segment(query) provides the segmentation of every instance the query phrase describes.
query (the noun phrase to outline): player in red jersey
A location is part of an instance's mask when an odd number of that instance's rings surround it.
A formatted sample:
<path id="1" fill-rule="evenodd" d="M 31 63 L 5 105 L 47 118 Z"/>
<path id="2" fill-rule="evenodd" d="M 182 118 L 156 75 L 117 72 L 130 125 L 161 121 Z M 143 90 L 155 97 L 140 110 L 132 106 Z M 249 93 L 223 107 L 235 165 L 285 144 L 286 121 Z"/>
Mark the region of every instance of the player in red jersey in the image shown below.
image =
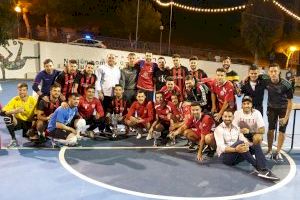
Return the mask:
<path id="1" fill-rule="evenodd" d="M 162 139 L 162 144 L 165 144 L 167 140 L 166 141 L 170 125 L 171 109 L 171 107 L 164 101 L 162 92 L 156 92 L 156 96 L 155 97 L 156 101 L 155 106 L 155 111 L 156 115 L 155 120 L 152 124 L 149 130 L 146 140 L 150 140 L 151 139 L 157 135 L 161 135 Z"/>
<path id="2" fill-rule="evenodd" d="M 170 71 L 170 76 L 172 76 L 174 80 L 175 84 L 176 85 L 180 88 L 181 94 L 183 94 L 185 89 L 185 83 L 184 85 L 185 78 L 188 74 L 188 69 L 180 64 L 180 55 L 176 54 L 175 53 L 172 57 L 173 62 L 174 66 L 173 67 Z"/>
<path id="3" fill-rule="evenodd" d="M 116 84 L 114 88 L 114 95 L 112 100 L 107 110 L 106 117 L 106 132 L 112 133 L 110 126 L 112 126 L 115 124 L 112 124 L 114 118 L 115 119 L 117 120 L 117 124 L 124 124 L 124 120 L 128 111 L 128 102 L 123 94 L 124 94 L 124 91 L 121 85 L 120 84 Z M 128 134 L 128 126 L 126 126 L 126 134 Z"/>
<path id="4" fill-rule="evenodd" d="M 33 126 L 32 127 L 28 133 L 30 140 L 38 142 L 44 142 L 45 136 L 44 132 L 46 129 L 48 125 L 48 123 L 55 110 L 61 105 L 61 102 L 59 98 L 61 93 L 61 87 L 58 83 L 54 83 L 50 88 L 50 95 L 46 97 L 48 98 L 46 99 L 50 101 L 46 101 L 42 98 L 39 100 L 36 111 L 37 117 L 35 122 L 33 122 Z"/>
<path id="5" fill-rule="evenodd" d="M 154 83 L 154 71 L 157 70 L 157 64 L 153 62 L 152 61 L 152 53 L 146 52 L 145 56 L 145 60 L 142 60 L 138 61 L 136 65 L 140 67 L 137 83 L 137 88 L 145 91 L 147 101 L 153 101 Z"/>
<path id="6" fill-rule="evenodd" d="M 221 118 L 223 114 L 223 113 L 226 109 L 230 109 L 234 111 L 235 111 L 237 107 L 236 104 L 234 92 L 234 88 L 233 84 L 229 81 L 226 80 L 226 72 L 224 68 L 218 68 L 216 71 L 216 75 L 217 75 L 216 79 L 212 85 L 211 91 L 212 93 L 212 109 L 211 111 L 216 114 L 214 114 L 214 118 L 218 123 Z"/>
<path id="7" fill-rule="evenodd" d="M 175 85 L 173 77 L 170 76 L 166 78 L 166 85 L 161 88 L 160 92 L 162 92 L 163 96 L 165 102 L 167 102 L 171 101 L 171 98 L 172 94 L 176 94 L 179 98 L 180 101 L 184 100 L 183 99 L 182 94 L 180 88 L 176 85 Z"/>
<path id="8" fill-rule="evenodd" d="M 201 69 L 198 69 L 198 58 L 197 56 L 194 56 L 190 57 L 189 61 L 190 65 L 190 69 L 189 74 L 193 76 L 197 82 L 201 82 L 202 78 L 207 78 L 207 74 Z"/>
<path id="9" fill-rule="evenodd" d="M 97 77 L 94 73 L 94 63 L 95 62 L 91 61 L 87 63 L 84 70 L 78 74 L 77 79 L 75 82 L 74 91 L 75 92 L 79 93 L 81 96 L 85 96 L 86 89 L 90 86 L 95 87 L 95 83 L 97 79 Z"/>
<path id="10" fill-rule="evenodd" d="M 182 134 L 190 141 L 198 143 L 199 147 L 197 157 L 198 160 L 201 161 L 203 160 L 202 151 L 205 144 L 206 144 L 215 149 L 215 143 L 213 135 L 212 130 L 214 123 L 214 121 L 212 117 L 201 112 L 201 106 L 197 103 L 192 103 L 191 107 L 191 111 L 192 115 L 189 119 L 185 121 L 184 125 L 175 131 L 171 132 L 169 136 L 174 137 L 177 135 Z"/>
<path id="11" fill-rule="evenodd" d="M 80 97 L 78 107 L 78 111 L 81 117 L 85 120 L 87 125 L 90 125 L 86 132 L 85 131 L 85 136 L 87 136 L 93 138 L 94 136 L 94 129 L 97 128 L 101 131 L 105 128 L 105 126 L 104 111 L 101 103 L 99 99 L 95 97 L 95 88 L 89 85 L 86 89 L 86 95 Z"/>
<path id="12" fill-rule="evenodd" d="M 73 92 L 73 88 L 75 84 L 75 80 L 76 80 L 79 73 L 80 72 L 76 69 L 78 68 L 77 61 L 73 59 L 71 59 L 65 67 L 65 68 L 58 76 L 55 81 L 56 82 L 60 84 L 62 89 L 60 98 L 62 101 L 66 101 L 68 97 L 68 95 L 72 93 Z"/>
<path id="13" fill-rule="evenodd" d="M 154 118 L 154 112 L 153 105 L 152 101 L 148 101 L 146 100 L 146 96 L 144 91 L 138 91 L 136 99 L 137 99 L 131 106 L 126 116 L 125 120 L 125 124 L 129 126 L 130 127 L 136 128 L 138 132 L 137 137 L 139 140 L 142 136 L 142 128 L 146 128 L 148 131 Z"/>

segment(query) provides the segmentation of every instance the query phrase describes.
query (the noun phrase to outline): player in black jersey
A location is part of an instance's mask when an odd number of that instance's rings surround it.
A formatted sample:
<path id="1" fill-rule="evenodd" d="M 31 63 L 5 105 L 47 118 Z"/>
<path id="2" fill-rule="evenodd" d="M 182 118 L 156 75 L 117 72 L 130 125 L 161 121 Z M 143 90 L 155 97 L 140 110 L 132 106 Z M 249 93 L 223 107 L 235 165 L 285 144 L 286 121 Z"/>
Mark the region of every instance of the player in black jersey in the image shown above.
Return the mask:
<path id="1" fill-rule="evenodd" d="M 193 56 L 189 58 L 190 65 L 190 69 L 189 74 L 193 76 L 196 80 L 198 82 L 199 82 L 203 79 L 201 78 L 207 78 L 207 74 L 201 69 L 198 69 L 198 58 L 197 56 Z"/>
<path id="2" fill-rule="evenodd" d="M 165 86 L 166 82 L 166 78 L 168 77 L 170 73 L 168 68 L 166 66 L 166 62 L 164 57 L 159 57 L 157 62 L 158 66 L 154 72 L 154 76 L 155 84 L 156 91 L 160 91 L 163 86 Z"/>
<path id="3" fill-rule="evenodd" d="M 97 79 L 96 75 L 94 73 L 94 63 L 95 62 L 91 61 L 87 63 L 84 70 L 78 74 L 77 79 L 78 80 L 75 80 L 74 92 L 76 92 L 80 94 L 81 96 L 85 96 L 86 89 L 90 86 L 95 87 L 95 83 Z"/>

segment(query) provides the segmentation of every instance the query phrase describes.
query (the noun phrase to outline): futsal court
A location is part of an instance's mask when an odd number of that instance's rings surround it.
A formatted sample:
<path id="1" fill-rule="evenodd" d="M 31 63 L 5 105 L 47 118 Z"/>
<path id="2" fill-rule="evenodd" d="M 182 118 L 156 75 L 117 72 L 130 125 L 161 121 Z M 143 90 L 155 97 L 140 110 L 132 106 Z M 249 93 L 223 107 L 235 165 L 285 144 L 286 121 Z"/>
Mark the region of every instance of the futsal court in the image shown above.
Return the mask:
<path id="1" fill-rule="evenodd" d="M 37 199 L 46 200 L 50 199 L 79 200 L 86 199 L 90 200 L 101 199 L 124 200 L 147 199 L 269 199 L 275 200 L 280 199 L 298 199 L 297 195 L 300 188 L 300 176 L 298 172 L 300 161 L 300 138 L 299 134 L 300 122 L 299 112 L 295 121 L 295 131 L 294 148 L 290 150 L 294 111 L 292 111 L 287 130 L 283 154 L 284 158 L 284 163 L 275 163 L 275 161 L 268 161 L 268 166 L 281 180 L 277 182 L 272 182 L 261 179 L 250 173 L 254 170 L 248 163 L 243 162 L 234 167 L 229 167 L 221 163 L 216 154 L 212 159 L 201 162 L 196 161 L 196 153 L 188 151 L 184 140 L 179 140 L 175 146 L 167 147 L 153 147 L 153 141 L 146 141 L 144 137 L 139 141 L 133 136 L 126 139 L 121 139 L 113 141 L 105 139 L 90 140 L 86 138 L 82 140 L 79 147 L 52 148 L 51 142 L 46 143 L 43 147 L 36 147 L 31 143 L 21 137 L 20 131 L 17 132 L 17 139 L 22 146 L 15 149 L 5 149 L 6 145 L 11 141 L 1 117 L 0 122 L 0 132 L 2 149 L 0 151 L 0 200 L 15 199 Z M 6 104 L 11 98 L 17 94 L 16 87 L 18 81 L 1 81 L 2 90 L 0 97 L 2 105 Z M 300 98 L 295 96 L 293 101 L 300 104 Z M 237 104 L 241 106 L 241 98 L 237 98 Z M 32 81 L 26 81 L 30 86 Z M 263 115 L 266 123 L 266 114 Z M 29 94 L 33 93 L 30 88 Z"/>

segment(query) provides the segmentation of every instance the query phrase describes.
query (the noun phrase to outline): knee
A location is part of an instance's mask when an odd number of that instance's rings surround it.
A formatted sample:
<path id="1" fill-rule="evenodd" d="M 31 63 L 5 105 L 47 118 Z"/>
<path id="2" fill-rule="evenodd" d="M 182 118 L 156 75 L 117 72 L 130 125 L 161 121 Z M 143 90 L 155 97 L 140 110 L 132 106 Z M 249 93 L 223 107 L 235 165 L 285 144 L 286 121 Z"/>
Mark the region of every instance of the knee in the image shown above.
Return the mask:
<path id="1" fill-rule="evenodd" d="M 14 122 L 13 117 L 12 115 L 4 115 L 4 119 L 3 117 L 4 122 L 7 126 L 12 125 L 13 125 L 13 120 Z"/>
<path id="2" fill-rule="evenodd" d="M 211 145 L 212 144 L 214 139 L 212 134 L 209 134 L 205 135 L 205 142 L 207 145 Z"/>
<path id="3" fill-rule="evenodd" d="M 78 119 L 75 125 L 76 129 L 79 131 L 85 131 L 86 127 L 86 121 L 83 119 Z"/>
<path id="4" fill-rule="evenodd" d="M 45 128 L 44 126 L 44 122 L 39 120 L 38 120 L 36 124 L 36 128 L 38 131 L 43 132 Z"/>
<path id="5" fill-rule="evenodd" d="M 253 137 L 253 144 L 261 144 L 262 142 L 263 137 L 262 139 L 262 135 L 258 134 L 255 134 Z"/>

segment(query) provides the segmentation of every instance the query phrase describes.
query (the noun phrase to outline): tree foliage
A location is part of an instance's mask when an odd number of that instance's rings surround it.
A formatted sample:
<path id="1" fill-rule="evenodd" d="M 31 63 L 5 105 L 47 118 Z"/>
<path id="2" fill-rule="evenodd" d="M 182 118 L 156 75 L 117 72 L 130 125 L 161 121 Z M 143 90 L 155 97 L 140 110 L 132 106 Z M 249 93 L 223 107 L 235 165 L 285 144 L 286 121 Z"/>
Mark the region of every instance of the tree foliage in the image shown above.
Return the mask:
<path id="1" fill-rule="evenodd" d="M 13 7 L 10 3 L 9 1 L 5 0 L 0 3 L 0 45 L 4 45 L 7 44 L 7 40 L 13 37 L 13 32 L 16 27 L 15 25 L 17 24 L 16 21 L 16 14 L 13 9 Z"/>
<path id="2" fill-rule="evenodd" d="M 268 1 L 264 2 L 261 0 L 253 0 L 248 2 L 253 4 L 244 11 L 242 15 L 241 30 L 241 36 L 244 40 L 246 46 L 255 58 L 256 62 L 258 58 L 268 55 L 266 54 L 270 51 L 275 43 L 280 40 L 283 32 L 283 25 L 284 21 L 282 13 L 272 3 Z"/>
<path id="3" fill-rule="evenodd" d="M 154 8 L 152 4 L 147 1 L 140 0 L 139 9 L 139 29 L 138 38 L 141 38 L 146 39 L 150 37 L 154 34 L 159 32 L 159 28 L 161 24 L 161 14 L 157 11 Z M 136 27 L 137 2 L 137 0 L 124 0 L 119 7 L 116 12 L 119 22 L 118 28 L 123 32 L 128 35 L 129 39 L 131 39 L 133 35 L 135 37 Z"/>

